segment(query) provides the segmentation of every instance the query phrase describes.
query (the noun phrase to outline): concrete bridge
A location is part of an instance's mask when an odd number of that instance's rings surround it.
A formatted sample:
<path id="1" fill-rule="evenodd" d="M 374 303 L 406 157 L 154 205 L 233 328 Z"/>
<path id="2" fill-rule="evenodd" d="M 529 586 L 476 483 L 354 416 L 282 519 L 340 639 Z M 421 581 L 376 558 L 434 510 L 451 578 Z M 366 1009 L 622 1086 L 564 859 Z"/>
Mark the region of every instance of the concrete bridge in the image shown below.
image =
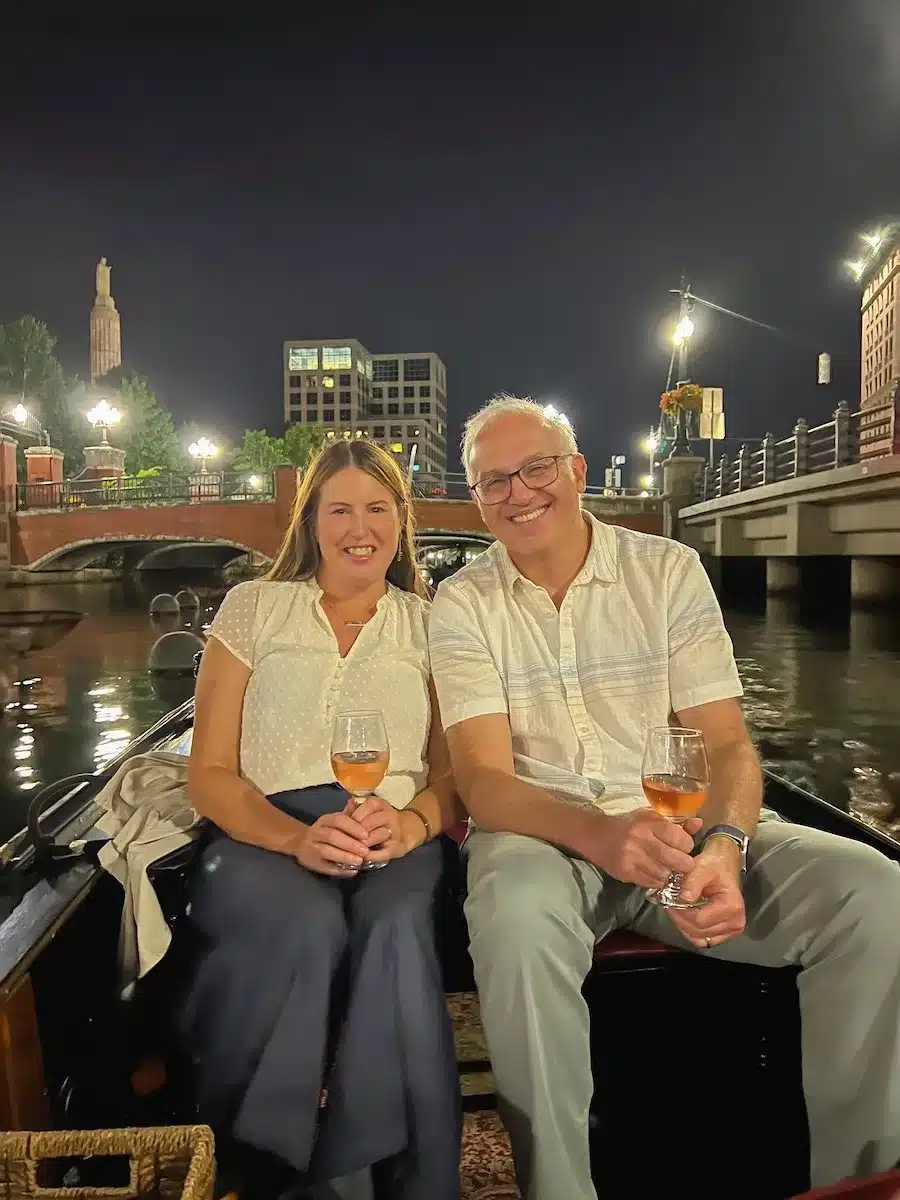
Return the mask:
<path id="1" fill-rule="evenodd" d="M 830 557 L 850 559 L 850 596 L 860 602 L 892 599 L 900 595 L 900 422 L 895 424 L 896 398 L 891 398 L 889 415 L 869 408 L 853 415 L 842 405 L 831 422 L 812 429 L 799 421 L 790 437 L 777 443 L 770 434 L 758 447 L 745 446 L 734 463 L 723 458 L 714 472 L 695 459 L 696 481 L 693 502 L 678 510 L 678 537 L 710 559 L 737 557 L 766 559 L 767 590 L 777 593 L 798 588 L 805 559 Z"/>
<path id="2" fill-rule="evenodd" d="M 93 480 L 88 483 L 31 483 L 18 486 L 15 508 L 7 513 L 8 532 L 6 574 L 7 581 L 70 579 L 101 562 L 113 551 L 123 551 L 126 571 L 192 566 L 221 567 L 249 553 L 258 564 L 273 559 L 287 525 L 297 486 L 297 471 L 285 466 L 266 479 L 219 476 L 148 479 Z M 586 498 L 586 505 L 604 520 L 649 532 L 664 532 L 664 498 L 594 494 Z M 420 532 L 485 532 L 476 507 L 470 500 L 438 494 L 416 498 L 416 520 Z"/>

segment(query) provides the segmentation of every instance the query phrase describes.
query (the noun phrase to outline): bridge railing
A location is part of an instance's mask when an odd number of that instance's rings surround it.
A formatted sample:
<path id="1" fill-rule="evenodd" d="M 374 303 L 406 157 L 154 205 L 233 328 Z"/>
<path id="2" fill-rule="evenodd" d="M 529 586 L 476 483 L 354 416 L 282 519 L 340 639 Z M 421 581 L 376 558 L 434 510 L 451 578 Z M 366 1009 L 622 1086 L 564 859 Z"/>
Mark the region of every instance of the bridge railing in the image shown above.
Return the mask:
<path id="1" fill-rule="evenodd" d="M 746 442 L 733 460 L 723 453 L 714 468 L 705 467 L 698 477 L 694 500 L 699 502 L 737 493 L 752 488 L 837 468 L 859 461 L 859 413 L 851 413 L 845 401 L 840 403 L 829 422 L 810 428 L 804 418 L 799 418 L 790 437 L 778 440 L 769 432 L 757 446 Z"/>
<path id="2" fill-rule="evenodd" d="M 414 473 L 412 483 L 413 494 L 418 498 L 429 499 L 452 499 L 471 500 L 472 496 L 464 474 L 460 473 L 426 474 Z M 588 485 L 585 494 L 589 497 L 603 497 L 628 501 L 632 504 L 641 499 L 653 502 L 647 506 L 653 508 L 660 500 L 659 494 L 650 494 L 646 490 L 623 488 L 608 488 Z"/>
<path id="3" fill-rule="evenodd" d="M 131 506 L 221 502 L 255 502 L 272 500 L 274 492 L 272 473 L 207 472 L 186 474 L 161 474 L 157 476 L 127 476 L 102 479 L 72 479 L 54 483 L 21 483 L 17 485 L 17 506 L 19 510 L 48 509 L 70 510 L 96 506 Z"/>

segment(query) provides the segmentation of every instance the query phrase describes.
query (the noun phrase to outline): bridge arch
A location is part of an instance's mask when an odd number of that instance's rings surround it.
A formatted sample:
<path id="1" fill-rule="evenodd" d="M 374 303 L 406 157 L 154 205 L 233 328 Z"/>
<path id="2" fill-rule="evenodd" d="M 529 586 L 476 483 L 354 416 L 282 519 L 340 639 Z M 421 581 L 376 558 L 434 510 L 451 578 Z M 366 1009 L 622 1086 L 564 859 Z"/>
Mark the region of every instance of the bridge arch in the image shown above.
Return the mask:
<path id="1" fill-rule="evenodd" d="M 57 547 L 34 560 L 26 569 L 36 573 L 52 570 L 76 570 L 93 565 L 112 552 L 123 551 L 131 556 L 131 570 L 163 569 L 192 565 L 203 567 L 221 568 L 236 559 L 249 554 L 259 557 L 259 553 L 254 547 L 224 538 L 168 535 L 152 536 L 125 536 L 112 534 L 104 537 L 77 540 Z"/>

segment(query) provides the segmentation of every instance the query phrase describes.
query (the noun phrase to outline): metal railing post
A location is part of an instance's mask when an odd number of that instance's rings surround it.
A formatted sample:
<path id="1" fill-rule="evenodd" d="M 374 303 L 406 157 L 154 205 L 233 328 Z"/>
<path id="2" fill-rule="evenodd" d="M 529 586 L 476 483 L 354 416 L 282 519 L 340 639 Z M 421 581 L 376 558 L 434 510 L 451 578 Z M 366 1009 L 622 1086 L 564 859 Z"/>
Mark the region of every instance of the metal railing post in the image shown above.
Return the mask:
<path id="1" fill-rule="evenodd" d="M 795 440 L 794 451 L 793 476 L 794 478 L 808 474 L 808 422 L 802 417 L 795 423 L 793 434 Z"/>

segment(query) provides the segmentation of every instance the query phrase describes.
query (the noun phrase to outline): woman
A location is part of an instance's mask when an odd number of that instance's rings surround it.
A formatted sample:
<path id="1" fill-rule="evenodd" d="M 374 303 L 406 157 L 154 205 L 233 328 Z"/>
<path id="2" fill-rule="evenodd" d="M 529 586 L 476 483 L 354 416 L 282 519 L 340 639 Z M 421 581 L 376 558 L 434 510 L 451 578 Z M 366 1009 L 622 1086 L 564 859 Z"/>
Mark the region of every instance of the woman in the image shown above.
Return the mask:
<path id="1" fill-rule="evenodd" d="M 388 451 L 366 441 L 330 444 L 306 471 L 280 552 L 267 578 L 229 590 L 214 621 L 199 673 L 189 783 L 193 804 L 217 829 L 198 870 L 190 915 L 205 944 L 187 1006 L 188 1033 L 197 1067 L 201 1106 L 210 1120 L 229 1124 L 236 1138 L 319 1180 L 333 1180 L 371 1167 L 378 1195 L 405 1200 L 456 1200 L 461 1116 L 456 1065 L 433 934 L 432 909 L 443 857 L 435 836 L 461 819 L 429 672 L 424 589 L 415 561 L 412 501 L 402 471 Z M 353 709 L 381 709 L 391 745 L 385 781 L 358 808 L 335 782 L 329 755 L 334 716 Z M 384 870 L 363 869 L 367 862 L 387 864 Z"/>

